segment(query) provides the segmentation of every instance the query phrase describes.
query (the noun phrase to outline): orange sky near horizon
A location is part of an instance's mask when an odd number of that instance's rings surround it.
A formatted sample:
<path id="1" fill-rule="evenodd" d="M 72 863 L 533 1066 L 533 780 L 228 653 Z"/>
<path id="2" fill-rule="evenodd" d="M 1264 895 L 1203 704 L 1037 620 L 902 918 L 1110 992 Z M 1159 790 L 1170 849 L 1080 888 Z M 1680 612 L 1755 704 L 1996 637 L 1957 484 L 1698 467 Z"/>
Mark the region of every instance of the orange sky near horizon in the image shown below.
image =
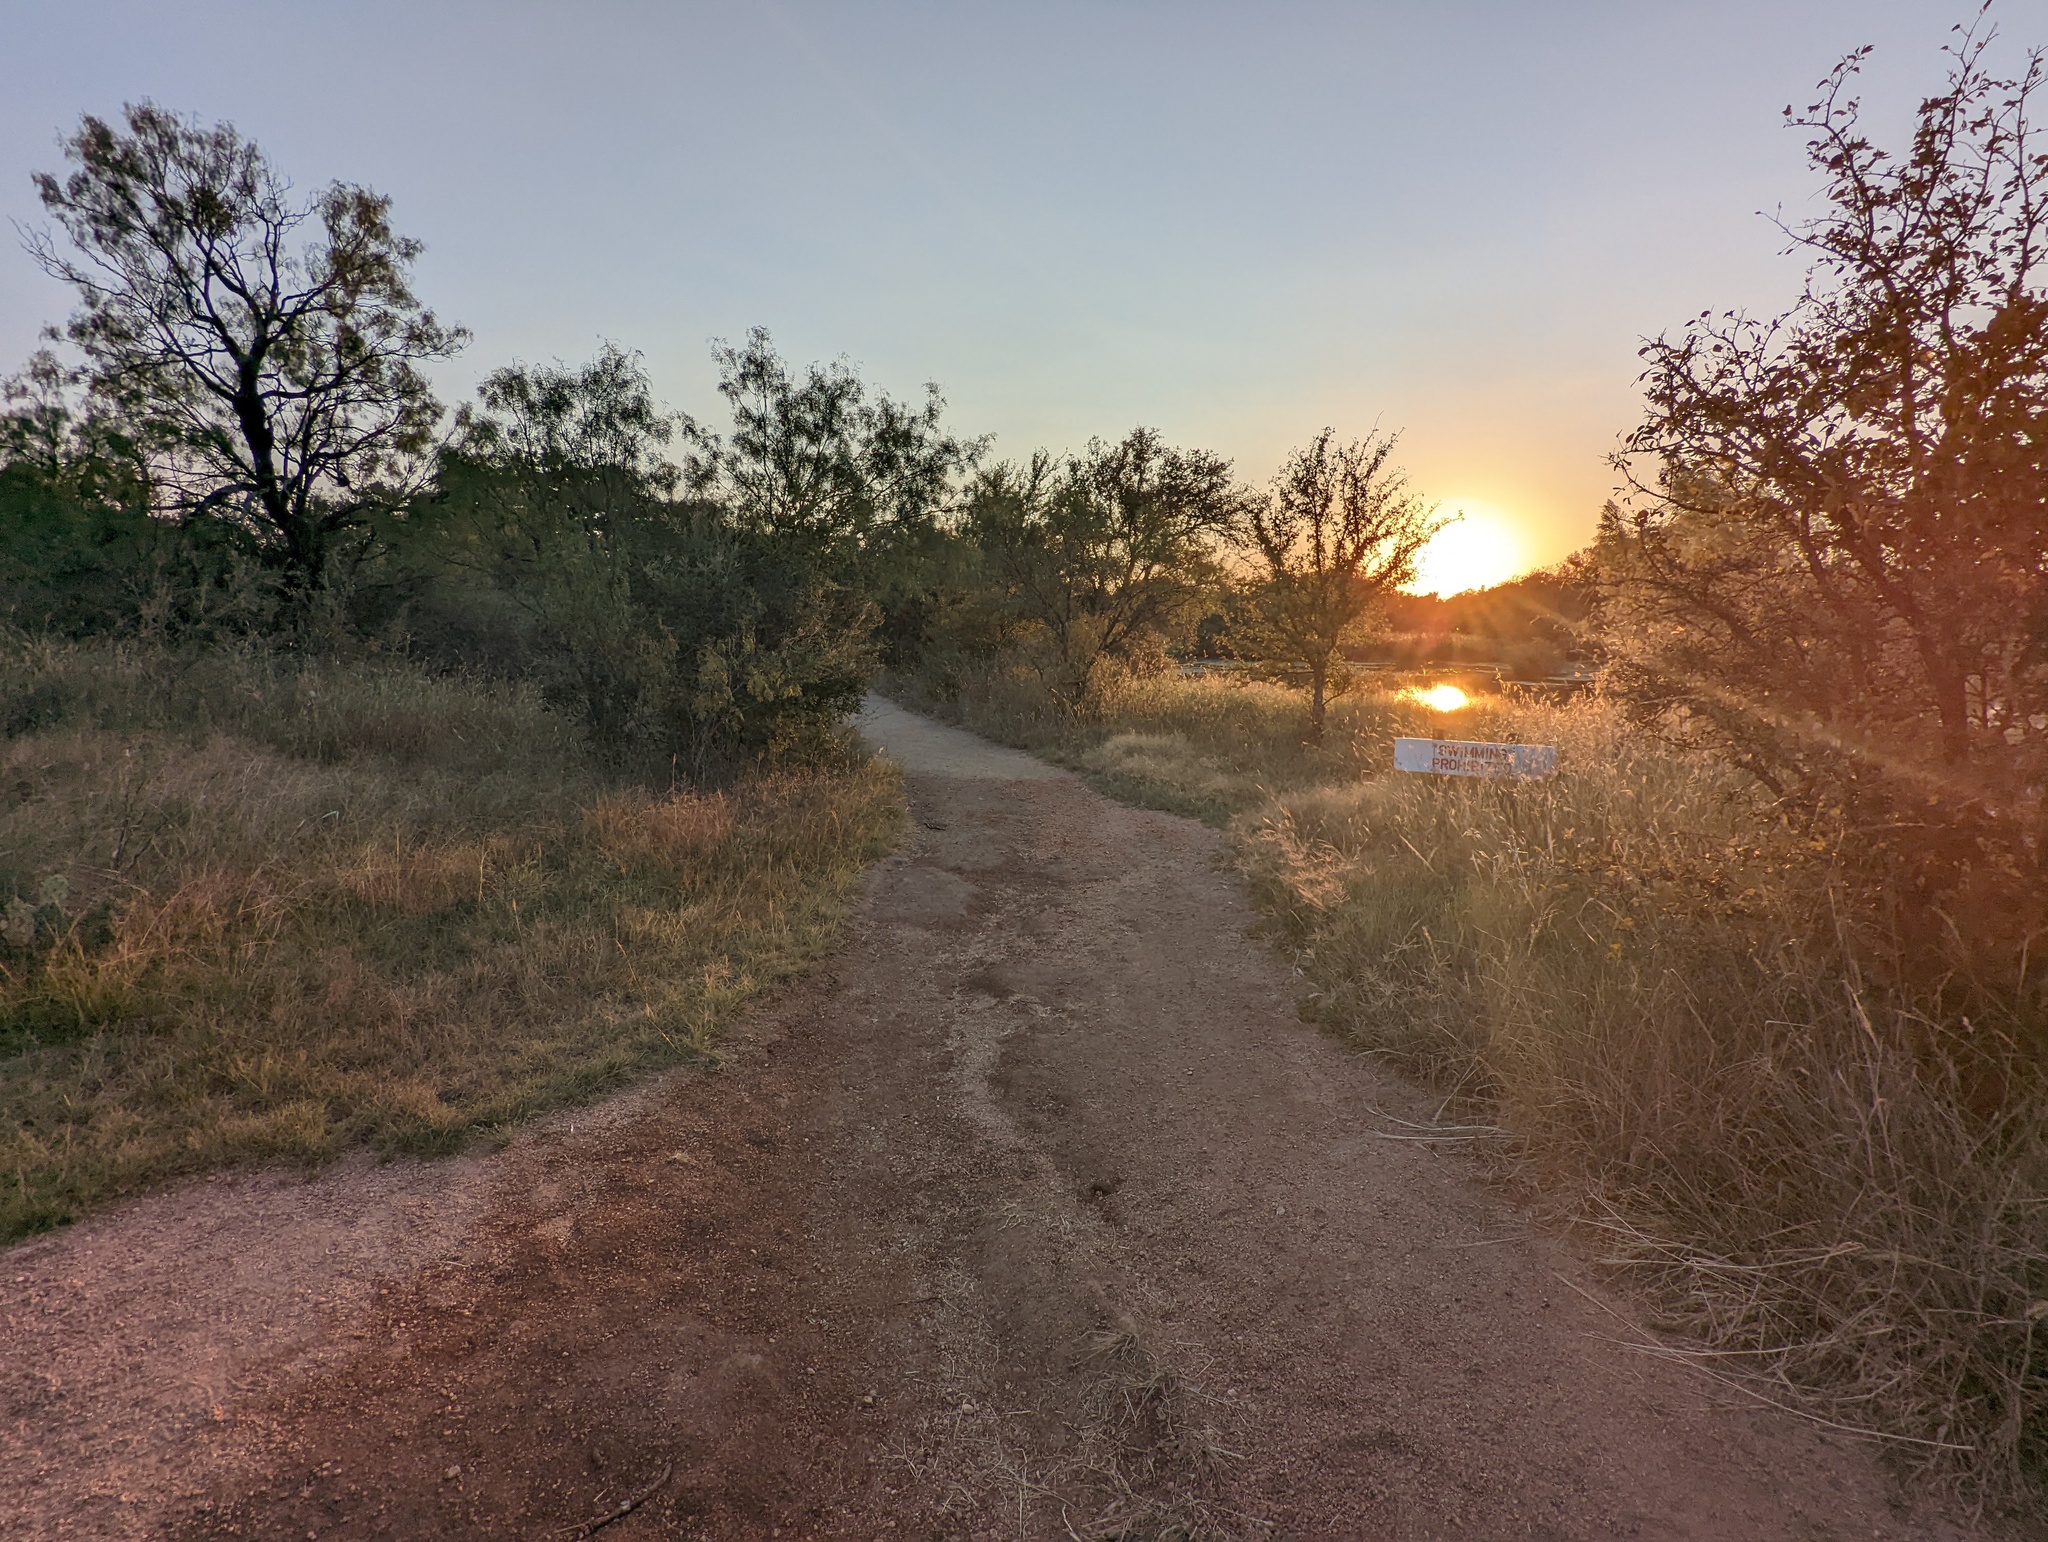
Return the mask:
<path id="1" fill-rule="evenodd" d="M 1327 422 L 1345 439 L 1379 430 L 1400 436 L 1394 458 L 1412 490 L 1447 516 L 1463 509 L 1468 517 L 1441 535 L 1412 592 L 1479 587 L 1554 565 L 1591 542 L 1602 506 L 1618 492 L 1619 476 L 1607 459 L 1641 418 L 1634 336 L 1618 339 L 1607 369 L 1570 368 L 1570 360 L 1484 358 L 1487 343 L 1444 336 L 1434 339 L 1435 367 L 1416 370 L 1406 391 L 1388 396 L 1325 376 L 1260 404 L 1259 412 L 1224 422 L 1196 415 L 1182 432 L 1184 441 L 1207 444 L 1232 456 L 1240 477 L 1261 488 L 1289 452 Z M 1796 281 L 1798 271 L 1788 264 L 1787 282 Z"/>

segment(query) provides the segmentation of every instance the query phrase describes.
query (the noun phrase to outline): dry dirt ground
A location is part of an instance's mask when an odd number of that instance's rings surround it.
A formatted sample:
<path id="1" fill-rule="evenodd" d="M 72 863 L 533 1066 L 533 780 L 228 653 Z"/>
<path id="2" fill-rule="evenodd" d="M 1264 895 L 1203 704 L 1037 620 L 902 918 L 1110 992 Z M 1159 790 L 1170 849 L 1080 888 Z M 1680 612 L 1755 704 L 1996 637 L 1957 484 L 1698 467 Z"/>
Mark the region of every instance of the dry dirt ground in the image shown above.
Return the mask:
<path id="1" fill-rule="evenodd" d="M 1464 1149 L 1411 1138 L 1430 1105 L 1297 1021 L 1286 969 L 1247 933 L 1255 917 L 1204 827 L 1111 803 L 1040 763 L 875 703 L 865 730 L 908 770 L 913 834 L 875 874 L 841 956 L 755 1012 L 722 1071 L 674 1075 L 604 1107 L 547 1122 L 496 1155 L 434 1164 L 344 1164 L 314 1179 L 239 1176 L 181 1188 L 0 1255 L 0 1534 L 8 1538 L 563 1538 L 644 1494 L 605 1542 L 662 1537 L 1908 1538 L 1961 1535 L 1937 1515 L 1907 1513 L 1868 1449 L 1772 1411 L 1730 1406 L 1723 1388 L 1621 1343 L 1636 1334 L 1582 1264 L 1475 1174 Z"/>

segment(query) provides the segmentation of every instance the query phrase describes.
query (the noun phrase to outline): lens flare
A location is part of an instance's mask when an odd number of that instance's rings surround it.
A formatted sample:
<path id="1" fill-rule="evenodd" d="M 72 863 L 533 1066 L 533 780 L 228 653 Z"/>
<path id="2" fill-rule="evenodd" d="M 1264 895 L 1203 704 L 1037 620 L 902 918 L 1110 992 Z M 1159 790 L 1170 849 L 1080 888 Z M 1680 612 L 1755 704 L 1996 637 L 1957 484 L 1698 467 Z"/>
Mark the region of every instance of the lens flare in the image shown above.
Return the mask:
<path id="1" fill-rule="evenodd" d="M 1470 699 L 1464 691 L 1452 685 L 1440 684 L 1426 689 L 1416 688 L 1407 693 L 1415 700 L 1437 711 L 1448 713 L 1460 710 L 1470 705 Z"/>

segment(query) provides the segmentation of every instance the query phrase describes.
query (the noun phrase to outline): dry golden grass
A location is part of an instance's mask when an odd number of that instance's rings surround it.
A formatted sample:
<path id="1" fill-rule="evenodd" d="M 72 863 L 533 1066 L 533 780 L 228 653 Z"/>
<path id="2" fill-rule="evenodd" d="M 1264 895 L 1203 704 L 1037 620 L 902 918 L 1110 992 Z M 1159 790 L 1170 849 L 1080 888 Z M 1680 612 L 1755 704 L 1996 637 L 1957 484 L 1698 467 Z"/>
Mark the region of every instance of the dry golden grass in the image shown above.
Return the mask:
<path id="1" fill-rule="evenodd" d="M 684 791 L 660 799 L 638 790 L 603 799 L 583 816 L 586 834 L 626 872 L 638 871 L 660 877 L 676 877 L 690 865 L 716 852 L 733 837 L 735 817 L 731 802 L 721 793 L 702 795 Z"/>
<path id="2" fill-rule="evenodd" d="M 1883 874 L 1861 866 L 1854 842 L 1815 819 L 1792 819 L 1734 770 L 1666 751 L 1596 698 L 1561 707 L 1488 696 L 1447 717 L 1383 692 L 1340 700 L 1325 747 L 1304 746 L 1302 697 L 1277 686 L 1168 678 L 1121 683 L 1078 723 L 1042 709 L 1023 681 L 987 680 L 952 710 L 974 726 L 1086 770 L 1113 792 L 1231 824 L 1260 898 L 1310 983 L 1310 1013 L 1337 1034 L 1435 1081 L 1464 1118 L 1495 1127 L 1695 1352 L 1702 1371 L 1836 1425 L 1881 1432 L 1894 1452 L 1964 1476 L 1983 1494 L 2038 1498 L 2048 1458 L 2048 1088 L 2039 986 L 1962 977 L 1955 958 L 1902 948 L 1889 921 Z M 1557 778 L 1515 785 L 1392 774 L 1391 739 L 1398 733 L 1558 743 Z"/>
<path id="3" fill-rule="evenodd" d="M 766 774 L 723 793 L 658 795 L 604 770 L 529 691 L 425 676 L 402 665 L 290 665 L 256 652 L 180 658 L 157 650 L 12 643 L 1 649 L 0 906 L 13 899 L 0 952 L 0 1237 L 49 1226 L 166 1177 L 239 1161 L 318 1160 L 356 1143 L 391 1151 L 443 1152 L 546 1108 L 597 1095 L 655 1067 L 706 1054 L 735 1007 L 827 946 L 842 895 L 893 836 L 900 800 L 887 772 L 858 763 Z"/>

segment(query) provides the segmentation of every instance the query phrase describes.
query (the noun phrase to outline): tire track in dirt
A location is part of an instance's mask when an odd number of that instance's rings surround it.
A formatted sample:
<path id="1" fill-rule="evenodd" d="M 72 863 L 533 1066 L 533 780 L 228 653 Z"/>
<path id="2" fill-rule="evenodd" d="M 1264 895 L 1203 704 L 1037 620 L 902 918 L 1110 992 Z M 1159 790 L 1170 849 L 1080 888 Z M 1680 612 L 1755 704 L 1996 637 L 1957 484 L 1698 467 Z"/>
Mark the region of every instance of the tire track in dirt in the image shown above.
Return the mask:
<path id="1" fill-rule="evenodd" d="M 1375 1108 L 1414 1118 L 1413 1093 L 1298 1023 L 1286 969 L 1248 935 L 1254 917 L 1210 830 L 1119 805 L 1031 759 L 873 703 L 863 725 L 909 773 L 913 834 L 875 873 L 842 955 L 755 1013 L 721 1073 L 673 1076 L 605 1108 L 551 1121 L 497 1156 L 461 1167 L 342 1172 L 294 1190 L 311 1213 L 374 1181 L 406 1189 L 412 1253 L 319 1260 L 319 1228 L 243 1219 L 248 1180 L 166 1196 L 13 1254 L 6 1268 L 41 1305 L 10 1344 L 0 1462 L 36 1480 L 0 1505 L 8 1536 L 555 1537 L 671 1473 L 606 1539 L 662 1536 L 1898 1538 L 1962 1534 L 1900 1512 L 1869 1454 L 1767 1410 L 1715 1408 L 1711 1386 L 1613 1342 L 1619 1325 L 1557 1277 L 1586 1274 L 1450 1151 L 1376 1136 Z M 269 1325 L 279 1290 L 244 1299 L 150 1251 L 198 1213 L 214 1217 L 215 1248 L 277 1237 L 268 1272 L 322 1306 L 284 1335 Z M 233 1374 L 194 1397 L 167 1392 L 112 1450 L 89 1434 L 187 1367 L 195 1337 L 152 1330 L 195 1303 Z M 113 1250 L 159 1283 L 88 1312 L 63 1287 Z M 128 1350 L 53 1422 L 34 1397 L 98 1347 Z"/>

